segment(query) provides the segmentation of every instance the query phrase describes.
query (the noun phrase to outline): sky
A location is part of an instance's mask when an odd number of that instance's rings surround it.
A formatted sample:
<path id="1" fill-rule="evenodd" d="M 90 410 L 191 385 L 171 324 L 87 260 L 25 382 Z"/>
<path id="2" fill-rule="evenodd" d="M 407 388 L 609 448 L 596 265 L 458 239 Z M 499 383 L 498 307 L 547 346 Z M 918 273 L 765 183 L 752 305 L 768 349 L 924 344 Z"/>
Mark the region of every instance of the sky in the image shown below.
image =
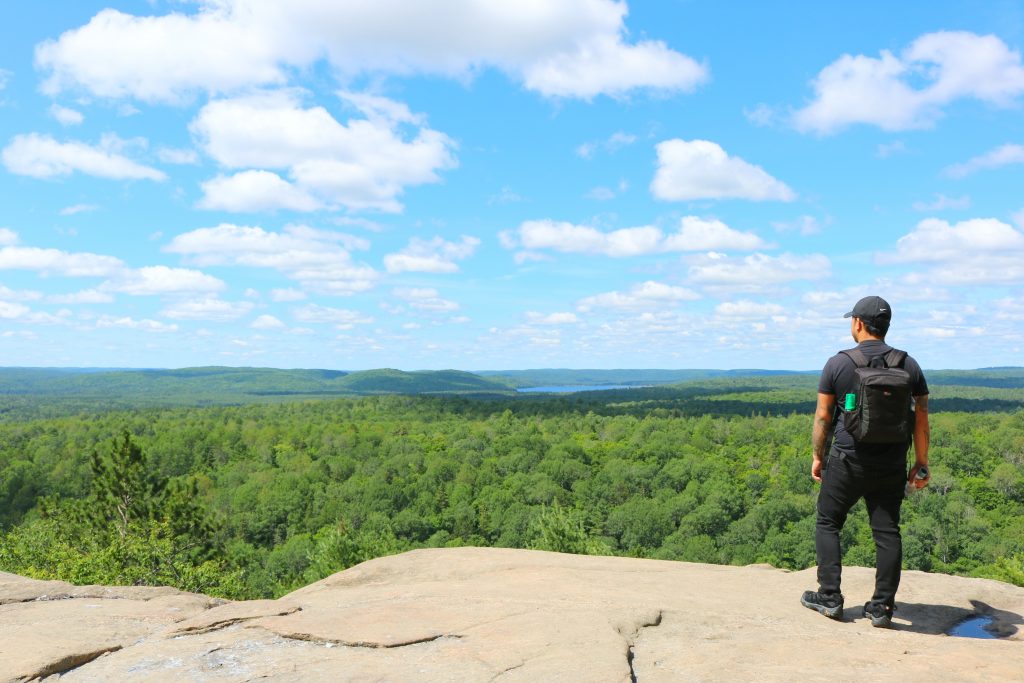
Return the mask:
<path id="1" fill-rule="evenodd" d="M 852 344 L 844 315 L 862 295 L 881 295 L 894 309 L 888 343 L 909 351 L 927 369 L 1024 365 L 1024 2 L 833 3 L 688 0 L 435 0 L 178 0 L 52 1 L 9 5 L 0 24 L 0 366 L 179 367 L 211 365 L 341 369 L 712 368 L 819 369 L 831 354 Z"/>

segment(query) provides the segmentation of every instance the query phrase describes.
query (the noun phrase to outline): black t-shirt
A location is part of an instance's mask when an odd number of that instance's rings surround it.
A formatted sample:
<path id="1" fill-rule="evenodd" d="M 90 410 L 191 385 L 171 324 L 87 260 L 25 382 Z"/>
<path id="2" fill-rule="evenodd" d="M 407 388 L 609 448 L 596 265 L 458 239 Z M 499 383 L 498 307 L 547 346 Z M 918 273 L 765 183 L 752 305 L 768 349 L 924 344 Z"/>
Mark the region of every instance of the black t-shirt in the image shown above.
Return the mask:
<path id="1" fill-rule="evenodd" d="M 903 469 L 906 465 L 906 454 L 909 444 L 857 444 L 844 427 L 844 416 L 841 406 L 846 393 L 856 393 L 858 383 L 855 372 L 856 366 L 853 360 L 843 353 L 838 353 L 826 363 L 819 381 L 818 393 L 834 395 L 840 408 L 840 414 L 835 430 L 832 450 L 861 464 L 884 468 Z M 923 396 L 929 393 L 925 378 L 918 362 L 908 355 L 905 360 L 903 367 L 910 375 L 913 396 Z M 857 346 L 869 362 L 875 357 L 888 353 L 893 348 L 879 340 L 865 340 Z"/>

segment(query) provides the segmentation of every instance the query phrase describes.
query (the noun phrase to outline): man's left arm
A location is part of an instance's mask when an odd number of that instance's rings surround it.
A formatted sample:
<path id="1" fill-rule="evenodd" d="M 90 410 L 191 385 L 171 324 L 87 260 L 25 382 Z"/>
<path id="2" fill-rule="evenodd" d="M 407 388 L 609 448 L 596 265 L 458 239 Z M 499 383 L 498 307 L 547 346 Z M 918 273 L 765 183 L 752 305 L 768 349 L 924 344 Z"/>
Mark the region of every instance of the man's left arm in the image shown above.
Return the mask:
<path id="1" fill-rule="evenodd" d="M 821 474 L 829 435 L 832 429 L 833 418 L 836 402 L 835 394 L 829 394 L 818 392 L 812 435 L 813 458 L 811 472 L 812 478 L 817 482 L 821 482 Z"/>
<path id="2" fill-rule="evenodd" d="M 914 404 L 915 418 L 913 444 L 915 455 L 915 463 L 909 474 L 909 480 L 914 481 L 917 488 L 922 488 L 929 482 L 930 474 L 920 481 L 915 479 L 918 470 L 923 467 L 927 467 L 930 436 L 930 428 L 928 410 L 928 394 L 914 397 Z"/>
<path id="3" fill-rule="evenodd" d="M 913 446 L 915 458 L 915 462 L 908 476 L 908 480 L 914 481 L 916 488 L 923 488 L 930 479 L 930 475 L 920 480 L 916 479 L 917 471 L 922 468 L 927 468 L 930 442 L 929 403 L 929 390 L 922 371 L 916 360 L 914 360 L 911 368 L 914 379 L 913 395 L 914 403 L 914 425 Z"/>

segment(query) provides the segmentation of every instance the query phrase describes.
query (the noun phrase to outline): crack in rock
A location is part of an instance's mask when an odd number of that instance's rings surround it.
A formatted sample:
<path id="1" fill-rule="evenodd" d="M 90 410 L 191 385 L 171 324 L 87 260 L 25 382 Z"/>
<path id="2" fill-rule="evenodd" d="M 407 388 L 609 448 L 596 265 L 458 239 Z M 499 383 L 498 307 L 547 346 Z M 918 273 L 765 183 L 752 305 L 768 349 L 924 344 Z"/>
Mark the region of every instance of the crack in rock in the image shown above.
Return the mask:
<path id="1" fill-rule="evenodd" d="M 49 602 L 73 600 L 126 600 L 142 602 L 149 602 L 168 596 L 164 594 L 157 594 L 149 596 L 123 595 L 113 594 L 103 591 L 96 592 L 64 593 L 46 594 L 26 597 L 10 596 L 0 597 L 0 606 L 41 602 Z M 210 609 L 232 603 L 229 601 L 218 598 L 208 598 L 207 605 L 204 609 Z M 190 595 L 185 593 L 181 594 Z"/>
<path id="2" fill-rule="evenodd" d="M 629 670 L 629 674 L 631 683 L 639 683 L 633 666 L 633 661 L 635 657 L 634 646 L 630 645 L 627 649 L 627 663 Z"/>
<path id="3" fill-rule="evenodd" d="M 91 652 L 70 654 L 54 662 L 48 664 L 26 677 L 26 680 L 42 679 L 54 675 L 62 675 L 85 665 L 106 654 L 121 650 L 123 646 L 119 644 L 102 648 Z"/>
<path id="4" fill-rule="evenodd" d="M 390 644 L 367 641 L 348 641 L 320 638 L 311 634 L 299 633 L 291 633 L 287 634 L 280 634 L 283 638 L 333 646 L 376 649 L 392 649 L 436 641 L 445 638 L 460 639 L 464 636 L 456 634 L 438 634 Z"/>
<path id="5" fill-rule="evenodd" d="M 8 605 L 69 600 L 78 599 L 119 599 L 117 598 L 101 598 L 98 596 L 94 596 L 63 594 L 56 594 L 52 595 L 44 594 L 45 595 L 26 597 L 6 597 L 0 598 L 0 606 Z"/>
<path id="6" fill-rule="evenodd" d="M 663 613 L 659 610 L 652 619 L 637 623 L 632 631 L 628 634 L 624 633 L 621 627 L 616 629 L 623 637 L 626 642 L 626 658 L 631 683 L 636 683 L 638 681 L 634 667 L 635 651 L 636 642 L 642 631 L 646 628 L 660 626 L 663 618 Z"/>
<path id="7" fill-rule="evenodd" d="M 498 673 L 490 679 L 490 683 L 492 683 L 511 671 L 521 668 L 527 663 L 524 661 L 513 666 L 509 667 Z"/>
<path id="8" fill-rule="evenodd" d="M 218 630 L 222 630 L 243 622 L 270 617 L 277 617 L 286 616 L 303 610 L 297 606 L 290 609 L 283 610 L 275 614 L 261 614 L 227 618 L 199 626 L 180 628 L 167 635 L 173 638 L 205 634 Z"/>

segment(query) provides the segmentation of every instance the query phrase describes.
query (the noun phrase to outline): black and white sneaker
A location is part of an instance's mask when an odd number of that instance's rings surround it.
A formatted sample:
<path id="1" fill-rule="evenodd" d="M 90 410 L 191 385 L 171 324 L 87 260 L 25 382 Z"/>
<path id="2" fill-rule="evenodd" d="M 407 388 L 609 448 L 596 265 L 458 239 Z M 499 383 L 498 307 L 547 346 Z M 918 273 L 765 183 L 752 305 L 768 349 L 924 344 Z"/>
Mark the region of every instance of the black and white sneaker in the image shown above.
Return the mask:
<path id="1" fill-rule="evenodd" d="M 865 618 L 870 618 L 872 626 L 878 628 L 887 628 L 891 627 L 892 617 L 896 607 L 869 602 L 864 605 L 864 614 Z"/>
<path id="2" fill-rule="evenodd" d="M 815 610 L 829 618 L 841 620 L 843 616 L 843 599 L 842 595 L 828 595 L 813 591 L 805 591 L 801 597 L 800 601 L 803 606 Z"/>

